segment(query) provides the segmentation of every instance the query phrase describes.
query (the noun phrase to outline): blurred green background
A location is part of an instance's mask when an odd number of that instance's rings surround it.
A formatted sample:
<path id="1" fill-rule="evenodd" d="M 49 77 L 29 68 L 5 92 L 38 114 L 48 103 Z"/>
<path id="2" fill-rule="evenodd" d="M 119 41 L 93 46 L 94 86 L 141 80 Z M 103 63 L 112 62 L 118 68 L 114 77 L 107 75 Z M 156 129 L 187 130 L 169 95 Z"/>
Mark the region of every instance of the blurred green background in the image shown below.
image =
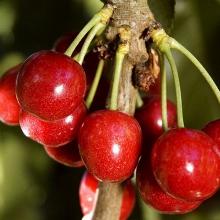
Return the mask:
<path id="1" fill-rule="evenodd" d="M 42 147 L 25 138 L 19 128 L 8 127 L 0 123 L 0 220 L 76 220 L 81 219 L 81 213 L 78 201 L 78 186 L 84 169 L 71 169 L 58 164 L 49 159 L 43 151 Z M 80 30 L 91 15 L 97 11 L 102 5 L 98 0 L 64 0 L 60 1 L 48 0 L 33 1 L 29 0 L 0 0 L 0 74 L 12 66 L 22 61 L 33 52 L 43 49 L 50 49 L 57 38 L 65 32 Z M 203 1 L 199 0 L 178 0 L 176 4 L 172 35 L 198 57 L 210 72 L 218 85 L 220 87 L 220 63 L 219 58 L 220 44 L 219 40 L 220 32 L 220 0 Z M 200 128 L 208 121 L 220 117 L 219 107 L 211 91 L 196 69 L 192 66 L 190 62 L 181 55 L 175 54 L 179 69 L 183 94 L 184 114 L 187 127 Z M 219 193 L 206 202 L 196 211 L 188 215 L 178 216 L 155 215 L 145 206 L 138 204 L 134 213 L 130 219 L 135 220 L 141 219 L 146 220 L 172 219 L 191 220 L 220 220 L 220 197 Z M 170 78 L 169 97 L 174 100 L 172 81 Z"/>

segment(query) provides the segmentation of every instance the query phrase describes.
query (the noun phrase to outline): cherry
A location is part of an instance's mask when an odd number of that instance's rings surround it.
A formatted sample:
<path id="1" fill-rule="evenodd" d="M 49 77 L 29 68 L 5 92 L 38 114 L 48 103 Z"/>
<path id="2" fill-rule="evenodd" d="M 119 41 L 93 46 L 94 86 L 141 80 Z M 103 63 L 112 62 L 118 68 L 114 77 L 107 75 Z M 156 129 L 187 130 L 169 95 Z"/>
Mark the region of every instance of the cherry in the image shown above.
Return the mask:
<path id="1" fill-rule="evenodd" d="M 59 37 L 56 41 L 53 46 L 53 50 L 54 50 L 61 53 L 65 53 L 65 52 L 74 39 L 77 35 L 79 33 L 73 32 L 69 33 L 67 33 Z M 77 46 L 76 53 L 80 51 L 79 47 L 83 46 L 81 44 L 78 48 Z M 76 55 L 75 53 L 74 55 Z"/>
<path id="2" fill-rule="evenodd" d="M 114 182 L 118 182 L 123 181 L 131 176 L 137 164 L 141 148 L 141 130 L 137 121 L 132 117 L 126 114 L 117 111 L 105 110 L 100 110 L 89 115 L 85 120 L 82 126 L 79 131 L 79 147 L 82 158 L 88 170 L 98 179 L 102 181 Z"/>
<path id="3" fill-rule="evenodd" d="M 50 157 L 54 160 L 64 165 L 72 167 L 81 167 L 84 165 L 81 159 L 79 152 L 77 140 L 72 142 L 66 145 L 56 148 L 48 146 L 44 146 L 44 148 L 49 157 Z"/>
<path id="4" fill-rule="evenodd" d="M 144 138 L 149 142 L 154 142 L 164 131 L 162 125 L 162 117 L 161 104 L 161 100 L 160 96 L 153 96 L 144 100 L 145 103 L 141 108 L 137 110 L 135 116 L 139 123 L 140 123 L 143 133 Z M 167 107 L 168 123 L 169 127 L 175 127 L 176 125 L 176 108 L 174 104 L 170 101 L 168 99 L 167 103 Z"/>
<path id="5" fill-rule="evenodd" d="M 214 141 L 207 135 L 204 132 L 191 129 L 181 128 L 177 128 L 169 131 L 162 135 L 156 142 L 153 147 L 151 156 L 152 168 L 156 179 L 164 191 L 177 198 L 178 198 L 190 201 L 199 201 L 206 199 L 216 192 L 219 186 L 218 163 L 218 158 L 214 151 L 215 145 Z"/>
<path id="6" fill-rule="evenodd" d="M 97 192 L 98 186 L 98 182 L 92 175 L 87 172 L 86 171 L 81 181 L 79 190 L 80 204 L 83 214 L 83 215 L 87 215 L 93 211 L 95 207 L 96 199 L 98 191 Z M 121 207 L 120 220 L 126 220 L 130 215 L 134 207 L 135 201 L 135 193 L 134 188 L 131 182 L 132 181 L 126 181 L 123 185 L 123 194 L 122 203 Z"/>
<path id="7" fill-rule="evenodd" d="M 16 91 L 18 100 L 21 106 L 24 110 L 33 114 L 43 119 L 50 121 L 61 119 L 70 115 L 81 102 L 85 94 L 86 84 L 85 74 L 83 68 L 76 62 L 67 56 L 53 51 L 41 51 L 34 54 L 27 59 L 22 67 L 17 79 L 17 87 Z"/>
<path id="8" fill-rule="evenodd" d="M 137 173 L 136 180 L 138 189 L 141 196 L 144 201 L 158 211 L 162 213 L 169 214 L 183 214 L 189 212 L 190 212 L 196 208 L 202 203 L 197 201 L 195 202 L 191 202 L 185 201 L 178 199 L 172 197 L 162 190 L 161 188 L 156 181 L 151 168 L 150 161 L 148 157 L 142 157 L 138 165 L 137 169 Z"/>
<path id="9" fill-rule="evenodd" d="M 203 130 L 206 134 L 207 134 L 215 141 L 217 145 L 216 146 L 215 151 L 218 155 L 220 158 L 220 119 L 213 121 L 207 124 Z"/>
<path id="10" fill-rule="evenodd" d="M 72 114 L 62 119 L 55 121 L 44 121 L 27 112 L 23 111 L 21 111 L 20 118 L 20 125 L 22 130 L 25 135 L 33 140 L 34 140 L 43 145 L 46 145 L 56 147 L 63 145 L 64 145 L 70 142 L 76 137 L 78 130 L 78 129 L 82 122 L 86 114 L 86 108 L 84 104 L 85 103 L 81 103 L 74 111 Z"/>
<path id="11" fill-rule="evenodd" d="M 1 121 L 6 124 L 11 125 L 18 125 L 19 123 L 19 117 L 20 107 L 17 101 L 15 93 L 15 89 L 16 79 L 21 66 L 22 65 L 18 65 L 14 67 L 9 69 L 0 79 L 0 121 Z"/>

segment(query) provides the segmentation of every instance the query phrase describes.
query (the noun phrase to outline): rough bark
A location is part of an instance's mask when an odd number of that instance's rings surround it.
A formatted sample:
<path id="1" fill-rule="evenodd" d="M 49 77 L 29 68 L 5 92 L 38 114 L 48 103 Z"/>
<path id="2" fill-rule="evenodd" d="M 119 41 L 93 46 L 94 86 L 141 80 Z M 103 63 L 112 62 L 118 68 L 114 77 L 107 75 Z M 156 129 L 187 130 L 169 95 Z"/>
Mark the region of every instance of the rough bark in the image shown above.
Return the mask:
<path id="1" fill-rule="evenodd" d="M 132 36 L 130 44 L 130 50 L 124 61 L 121 76 L 120 82 L 120 86 L 118 98 L 118 110 L 119 110 L 128 114 L 133 115 L 135 110 L 136 98 L 136 91 L 132 84 L 132 72 L 135 65 L 139 63 L 145 63 L 148 59 L 148 55 L 146 49 L 145 43 L 141 36 L 144 30 L 149 27 L 150 22 L 154 19 L 151 13 L 146 0 L 108 0 L 107 2 L 114 5 L 115 7 L 114 13 L 109 27 L 106 32 L 107 39 L 112 40 L 115 38 L 118 32 L 118 28 L 123 25 L 127 25 L 131 27 Z M 99 183 L 99 193 L 93 218 L 93 220 L 119 220 L 122 194 L 122 188 L 120 184 L 116 183 Z"/>

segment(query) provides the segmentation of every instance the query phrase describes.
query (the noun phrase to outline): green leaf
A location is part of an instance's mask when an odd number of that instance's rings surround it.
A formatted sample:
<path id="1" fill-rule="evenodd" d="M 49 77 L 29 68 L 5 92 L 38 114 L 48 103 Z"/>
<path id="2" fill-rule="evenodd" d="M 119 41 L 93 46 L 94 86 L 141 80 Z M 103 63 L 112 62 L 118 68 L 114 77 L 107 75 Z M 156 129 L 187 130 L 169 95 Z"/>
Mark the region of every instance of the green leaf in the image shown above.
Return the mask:
<path id="1" fill-rule="evenodd" d="M 148 2 L 149 6 L 153 13 L 155 17 L 155 19 L 161 23 L 164 29 L 168 32 L 172 29 L 174 20 L 175 12 L 175 0 L 149 0 Z"/>

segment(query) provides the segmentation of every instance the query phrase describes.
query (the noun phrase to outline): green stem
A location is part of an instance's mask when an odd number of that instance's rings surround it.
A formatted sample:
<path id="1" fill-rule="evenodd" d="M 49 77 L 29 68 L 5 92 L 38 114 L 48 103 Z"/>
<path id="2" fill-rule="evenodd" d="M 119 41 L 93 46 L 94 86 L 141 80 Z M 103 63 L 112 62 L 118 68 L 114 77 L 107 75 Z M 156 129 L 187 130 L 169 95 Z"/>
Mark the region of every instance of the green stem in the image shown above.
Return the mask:
<path id="1" fill-rule="evenodd" d="M 122 53 L 118 50 L 117 49 L 115 60 L 115 67 L 113 79 L 113 83 L 111 92 L 110 101 L 110 107 L 108 107 L 112 110 L 117 110 L 117 104 L 119 88 L 120 77 L 122 68 L 123 62 L 125 55 L 126 54 Z"/>
<path id="2" fill-rule="evenodd" d="M 137 91 L 136 102 L 136 107 L 138 108 L 142 107 L 144 103 L 139 92 L 140 91 Z"/>
<path id="3" fill-rule="evenodd" d="M 160 55 L 161 71 L 161 101 L 162 117 L 162 122 L 164 130 L 165 131 L 169 130 L 168 129 L 167 111 L 167 87 L 166 70 L 164 60 L 164 56 L 162 55 Z"/>
<path id="4" fill-rule="evenodd" d="M 68 48 L 65 53 L 66 55 L 71 57 L 74 51 L 78 45 L 85 36 L 92 28 L 93 27 L 100 22 L 101 18 L 100 14 L 96 14 L 84 27 L 77 36 Z"/>
<path id="5" fill-rule="evenodd" d="M 93 81 L 88 95 L 86 101 L 86 105 L 88 109 L 90 108 L 96 93 L 101 77 L 103 71 L 104 65 L 104 60 L 100 60 L 98 65 L 96 73 Z"/>
<path id="6" fill-rule="evenodd" d="M 79 55 L 78 60 L 79 64 L 83 65 L 82 64 L 84 59 L 90 45 L 92 41 L 98 32 L 105 27 L 106 27 L 106 25 L 102 23 L 99 23 L 95 25 L 89 33 L 84 43 Z"/>
<path id="7" fill-rule="evenodd" d="M 178 50 L 182 53 L 196 66 L 212 89 L 219 103 L 220 103 L 220 92 L 218 88 L 213 80 L 210 75 L 202 65 L 195 57 L 192 53 L 191 53 L 184 47 L 178 42 L 175 39 L 171 38 L 171 42 L 170 44 L 171 48 Z"/>
<path id="8" fill-rule="evenodd" d="M 171 52 L 170 47 L 166 47 L 165 49 L 164 47 L 164 52 L 167 59 L 171 67 L 172 72 L 174 80 L 176 93 L 177 111 L 177 117 L 178 127 L 184 127 L 183 113 L 182 106 L 182 101 L 181 90 L 180 86 L 179 77 L 175 61 L 173 57 Z"/>

